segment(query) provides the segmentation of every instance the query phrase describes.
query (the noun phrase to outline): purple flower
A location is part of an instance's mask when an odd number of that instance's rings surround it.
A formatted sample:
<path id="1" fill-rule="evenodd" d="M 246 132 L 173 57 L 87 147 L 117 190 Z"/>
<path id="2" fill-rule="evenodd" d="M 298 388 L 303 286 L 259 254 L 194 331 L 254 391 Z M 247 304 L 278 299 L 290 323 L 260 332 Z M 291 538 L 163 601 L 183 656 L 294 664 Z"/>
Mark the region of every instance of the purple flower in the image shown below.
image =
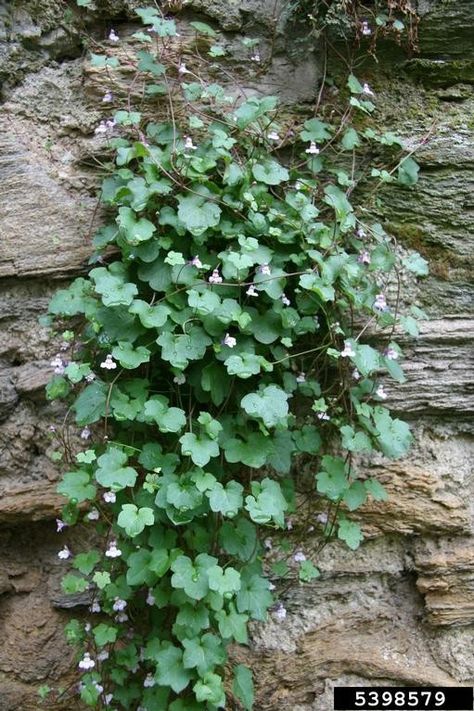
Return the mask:
<path id="1" fill-rule="evenodd" d="M 99 603 L 99 602 L 94 600 L 91 605 L 90 607 L 90 611 L 93 613 L 100 613 L 101 611 L 101 607 Z"/>
<path id="2" fill-rule="evenodd" d="M 379 398 L 383 400 L 387 399 L 388 395 L 387 394 L 384 390 L 383 385 L 379 385 L 376 390 L 375 393 Z"/>
<path id="3" fill-rule="evenodd" d="M 114 43 L 118 42 L 120 38 L 119 37 L 116 33 L 114 29 L 111 29 L 108 36 L 109 41 L 113 42 Z"/>
<path id="4" fill-rule="evenodd" d="M 199 256 L 196 255 L 190 262 L 190 265 L 194 266 L 199 269 L 200 269 L 204 266 L 203 265 L 199 257 Z"/>
<path id="5" fill-rule="evenodd" d="M 316 516 L 316 520 L 321 524 L 325 526 L 328 522 L 328 517 L 327 513 L 323 512 Z"/>
<path id="6" fill-rule="evenodd" d="M 178 72 L 181 76 L 182 75 L 190 73 L 188 69 L 186 68 L 186 64 L 183 62 L 181 62 L 178 68 Z"/>
<path id="7" fill-rule="evenodd" d="M 89 439 L 91 435 L 91 430 L 86 426 L 81 432 L 81 433 L 80 437 L 85 440 Z"/>
<path id="8" fill-rule="evenodd" d="M 118 548 L 115 540 L 111 540 L 108 548 L 105 552 L 105 556 L 111 558 L 113 558 L 120 557 L 122 554 L 121 550 Z"/>
<path id="9" fill-rule="evenodd" d="M 111 103 L 113 100 L 114 99 L 113 94 L 111 91 L 107 91 L 104 95 L 102 99 L 102 102 L 107 103 Z"/>
<path id="10" fill-rule="evenodd" d="M 362 34 L 365 36 L 369 36 L 372 34 L 372 30 L 371 30 L 367 21 L 365 20 L 361 22 L 362 28 Z"/>
<path id="11" fill-rule="evenodd" d="M 85 380 L 89 383 L 93 381 L 96 377 L 96 375 L 92 372 L 85 376 Z"/>
<path id="12" fill-rule="evenodd" d="M 399 356 L 398 352 L 394 349 L 390 347 L 384 351 L 384 353 L 385 357 L 389 360 L 397 360 Z"/>
<path id="13" fill-rule="evenodd" d="M 103 500 L 107 503 L 115 503 L 116 499 L 116 495 L 114 492 L 110 491 L 106 491 L 103 495 Z"/>
<path id="14" fill-rule="evenodd" d="M 223 280 L 219 273 L 219 269 L 214 269 L 211 275 L 208 280 L 209 283 L 214 284 L 218 284 L 222 283 Z"/>
<path id="15" fill-rule="evenodd" d="M 120 612 L 124 610 L 127 606 L 127 601 L 118 597 L 115 597 L 115 600 L 113 606 L 113 610 L 117 612 Z"/>
<path id="16" fill-rule="evenodd" d="M 62 375 L 64 373 L 65 369 L 65 365 L 60 355 L 61 354 L 57 354 L 50 364 L 54 369 L 54 373 L 58 375 Z"/>
<path id="17" fill-rule="evenodd" d="M 274 611 L 273 612 L 274 617 L 279 621 L 284 621 L 287 615 L 287 611 L 286 609 L 282 603 L 278 603 L 278 604 Z"/>
<path id="18" fill-rule="evenodd" d="M 358 263 L 369 265 L 371 263 L 371 259 L 370 254 L 367 250 L 363 250 L 365 251 L 360 252 L 358 257 L 357 259 Z"/>
<path id="19" fill-rule="evenodd" d="M 98 520 L 100 515 L 98 510 L 95 508 L 93 508 L 87 515 L 88 520 L 92 521 L 97 520 Z"/>
<path id="20" fill-rule="evenodd" d="M 306 561 L 306 557 L 304 553 L 302 551 L 298 551 L 294 554 L 293 558 L 296 563 L 297 561 L 297 563 Z"/>
<path id="21" fill-rule="evenodd" d="M 146 604 L 150 606 L 156 605 L 155 604 L 156 600 L 153 594 L 153 593 L 152 589 L 149 589 L 148 592 L 146 600 Z"/>
<path id="22" fill-rule="evenodd" d="M 378 310 L 379 311 L 386 311 L 388 308 L 386 301 L 386 299 L 383 293 L 379 293 L 381 294 L 377 294 L 373 305 L 374 309 Z"/>
<path id="23" fill-rule="evenodd" d="M 61 531 L 69 525 L 60 519 L 56 519 L 56 523 L 57 527 L 56 532 L 60 533 Z"/>
<path id="24" fill-rule="evenodd" d="M 264 263 L 258 268 L 258 272 L 264 275 L 271 275 L 271 269 L 268 263 Z"/>

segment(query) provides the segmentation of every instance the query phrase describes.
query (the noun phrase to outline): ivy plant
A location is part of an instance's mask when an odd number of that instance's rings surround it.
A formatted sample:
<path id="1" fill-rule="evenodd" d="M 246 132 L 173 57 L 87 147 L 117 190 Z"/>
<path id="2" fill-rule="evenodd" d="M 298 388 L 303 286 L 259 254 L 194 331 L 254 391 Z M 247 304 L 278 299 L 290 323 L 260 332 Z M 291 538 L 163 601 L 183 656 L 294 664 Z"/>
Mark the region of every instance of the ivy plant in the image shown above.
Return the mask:
<path id="1" fill-rule="evenodd" d="M 115 99 L 112 89 L 103 98 L 116 112 L 95 130 L 114 161 L 102 184 L 101 201 L 108 219 L 95 235 L 89 272 L 55 294 L 49 306 L 50 318 L 62 333 L 67 351 L 54 358 L 55 375 L 46 389 L 49 400 L 64 399 L 71 405 L 66 430 L 77 425 L 88 448 L 74 453 L 64 435 L 67 469 L 57 490 L 68 499 L 57 529 L 78 523 L 95 527 L 93 548 L 73 554 L 66 545 L 59 555 L 75 568 L 62 582 L 65 593 L 89 593 L 90 623 L 71 620 L 66 629 L 69 641 L 79 647 L 80 695 L 87 706 L 142 711 L 191 711 L 225 708 L 229 693 L 247 710 L 253 707 L 252 672 L 237 664 L 226 684 L 228 643 L 247 644 L 249 622 L 266 620 L 269 609 L 282 620 L 286 611 L 273 592 L 279 575 L 295 569 L 302 584 L 318 578 L 316 563 L 283 542 L 270 570 L 263 557 L 272 534 L 291 539 L 292 518 L 298 503 L 308 492 L 313 534 L 323 540 L 336 537 L 355 550 L 364 536 L 351 514 L 369 499 L 384 500 L 386 491 L 357 464 L 359 455 L 377 451 L 392 459 L 405 455 L 412 439 L 407 424 L 390 414 L 381 377 L 403 382 L 402 351 L 395 338 L 401 329 L 412 333 L 415 314 L 402 314 L 396 287 L 402 270 L 426 275 L 426 263 L 417 253 L 401 258 L 381 225 L 370 220 L 366 194 L 382 180 L 410 186 L 418 179 L 416 162 L 402 151 L 400 139 L 377 129 L 373 91 L 352 73 L 337 100 L 345 105 L 329 120 L 323 115 L 304 117 L 296 130 L 281 117 L 276 97 L 234 98 L 227 87 L 203 79 L 201 54 L 176 60 L 177 26 L 152 6 L 137 11 L 147 31 L 134 33 L 133 85 L 144 87 L 139 105 Z M 92 54 L 91 62 L 106 78 L 121 62 L 114 49 L 122 41 L 112 29 L 102 54 Z M 356 157 L 375 145 L 379 157 L 371 175 Z M 216 41 L 213 27 L 193 22 L 202 46 Z M 209 62 L 223 56 L 212 44 Z M 302 463 L 312 474 L 299 474 Z"/>

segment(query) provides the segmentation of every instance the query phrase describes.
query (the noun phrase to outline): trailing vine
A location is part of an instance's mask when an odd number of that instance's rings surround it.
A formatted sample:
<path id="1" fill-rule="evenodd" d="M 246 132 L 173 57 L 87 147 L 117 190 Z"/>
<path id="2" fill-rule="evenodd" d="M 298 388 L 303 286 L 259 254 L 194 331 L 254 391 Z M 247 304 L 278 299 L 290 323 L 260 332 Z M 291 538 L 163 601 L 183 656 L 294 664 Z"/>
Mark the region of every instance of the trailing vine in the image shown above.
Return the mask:
<path id="1" fill-rule="evenodd" d="M 302 583 L 317 579 L 319 571 L 292 532 L 292 519 L 305 518 L 304 529 L 323 543 L 334 536 L 355 550 L 363 539 L 360 525 L 349 515 L 369 498 L 384 500 L 384 488 L 358 465 L 357 455 L 377 451 L 392 459 L 406 454 L 411 438 L 408 425 L 390 414 L 383 377 L 403 382 L 402 351 L 395 338 L 399 330 L 415 334 L 417 311 L 402 313 L 398 287 L 403 270 L 425 276 L 427 263 L 416 253 L 400 257 L 393 238 L 369 218 L 372 186 L 392 181 L 408 187 L 417 181 L 418 166 L 397 136 L 377 129 L 374 91 L 351 72 L 329 110 L 295 124 L 272 96 L 235 96 L 231 78 L 222 70 L 225 84 L 210 83 L 205 72 L 228 51 L 211 27 L 201 22 L 191 23 L 196 36 L 185 46 L 173 21 L 153 6 L 136 11 L 146 27 L 135 34 L 124 59 L 119 35 L 112 29 L 101 49 L 92 46 L 91 67 L 111 83 L 103 97 L 104 117 L 95 130 L 115 159 L 102 184 L 100 199 L 109 218 L 94 236 L 90 271 L 53 296 L 48 310 L 65 347 L 52 361 L 56 373 L 46 389 L 49 400 L 64 399 L 70 406 L 64 425 L 56 430 L 67 469 L 57 490 L 67 498 L 57 530 L 79 523 L 93 545 L 75 555 L 66 544 L 58 555 L 73 566 L 62 582 L 64 593 L 89 595 L 90 621 L 71 620 L 65 628 L 69 641 L 78 647 L 79 695 L 86 704 L 95 708 L 170 711 L 228 708 L 232 698 L 246 709 L 253 708 L 252 672 L 247 666 L 226 667 L 228 643 L 247 644 L 249 622 L 287 615 L 277 591 L 283 577 L 296 574 Z M 113 83 L 113 72 L 123 64 L 130 76 L 129 94 L 121 98 Z M 273 532 L 280 532 L 271 569 L 263 561 Z M 252 67 L 261 60 L 251 39 L 242 47 Z M 77 426 L 85 446 L 76 451 L 70 435 Z M 376 146 L 376 162 L 367 169 L 367 149 Z"/>

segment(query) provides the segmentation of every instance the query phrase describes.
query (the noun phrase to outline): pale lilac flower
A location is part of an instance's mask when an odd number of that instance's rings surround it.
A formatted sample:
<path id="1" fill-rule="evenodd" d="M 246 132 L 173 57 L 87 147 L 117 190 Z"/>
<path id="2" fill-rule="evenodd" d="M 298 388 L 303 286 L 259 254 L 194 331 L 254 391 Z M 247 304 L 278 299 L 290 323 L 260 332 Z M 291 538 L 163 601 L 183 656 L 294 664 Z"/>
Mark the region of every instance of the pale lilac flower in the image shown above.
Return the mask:
<path id="1" fill-rule="evenodd" d="M 198 255 L 197 255 L 190 261 L 190 265 L 191 265 L 199 269 L 200 269 L 204 266 L 203 265 Z"/>
<path id="2" fill-rule="evenodd" d="M 60 533 L 65 528 L 69 525 L 60 519 L 56 519 L 56 525 L 57 527 L 56 532 Z"/>
<path id="3" fill-rule="evenodd" d="M 99 124 L 94 131 L 95 135 L 104 135 L 113 130 L 116 124 L 115 120 L 110 119 L 108 120 L 102 120 Z"/>
<path id="4" fill-rule="evenodd" d="M 250 60 L 258 63 L 261 61 L 261 57 L 259 53 L 257 51 L 251 56 Z"/>
<path id="5" fill-rule="evenodd" d="M 235 338 L 226 333 L 222 343 L 230 348 L 232 348 L 236 346 L 237 342 Z"/>
<path id="6" fill-rule="evenodd" d="M 291 302 L 285 294 L 282 294 L 280 298 L 284 306 L 290 306 Z"/>
<path id="7" fill-rule="evenodd" d="M 115 503 L 116 499 L 116 493 L 111 491 L 107 491 L 103 493 L 103 500 L 107 503 Z"/>
<path id="8" fill-rule="evenodd" d="M 312 532 L 316 529 L 315 528 L 313 525 L 310 525 L 307 530 L 307 531 L 311 533 Z"/>
<path id="9" fill-rule="evenodd" d="M 117 364 L 113 359 L 112 355 L 108 354 L 105 359 L 100 365 L 101 368 L 108 369 L 108 370 L 115 369 L 117 368 Z"/>
<path id="10" fill-rule="evenodd" d="M 120 38 L 119 37 L 116 33 L 114 29 L 111 29 L 108 36 L 109 41 L 114 42 L 114 43 L 118 42 Z"/>
<path id="11" fill-rule="evenodd" d="M 93 382 L 96 377 L 96 375 L 92 372 L 85 376 L 85 379 L 88 383 Z"/>
<path id="12" fill-rule="evenodd" d="M 379 398 L 383 400 L 387 399 L 388 396 L 384 389 L 382 385 L 379 385 L 376 390 L 375 393 Z"/>
<path id="13" fill-rule="evenodd" d="M 360 252 L 358 257 L 357 259 L 358 263 L 369 265 L 371 263 L 371 259 L 370 254 L 367 250 L 363 250 L 365 251 Z"/>
<path id="14" fill-rule="evenodd" d="M 181 62 L 178 68 L 178 72 L 181 76 L 182 75 L 190 73 L 188 69 L 186 68 L 186 64 L 183 62 Z"/>
<path id="15" fill-rule="evenodd" d="M 280 136 L 274 129 L 267 134 L 267 138 L 272 141 L 280 141 Z"/>
<path id="16" fill-rule="evenodd" d="M 104 649 L 100 651 L 97 656 L 98 661 L 106 661 L 109 657 L 109 652 L 106 650 Z"/>
<path id="17" fill-rule="evenodd" d="M 246 291 L 247 296 L 258 297 L 258 292 L 255 287 L 252 283 Z"/>
<path id="18" fill-rule="evenodd" d="M 357 381 L 358 380 L 362 377 L 357 369 L 354 369 L 352 373 L 352 375 L 353 379 Z"/>
<path id="19" fill-rule="evenodd" d="M 99 682 L 95 681 L 94 682 L 94 686 L 99 694 L 102 694 L 104 690 L 104 688 Z"/>
<path id="20" fill-rule="evenodd" d="M 286 617 L 287 615 L 287 611 L 283 604 L 279 602 L 276 608 L 273 612 L 274 617 L 279 621 L 283 621 Z"/>
<path id="21" fill-rule="evenodd" d="M 264 547 L 268 550 L 272 550 L 273 546 L 273 543 L 271 538 L 265 538 L 264 543 L 263 541 Z"/>
<path id="22" fill-rule="evenodd" d="M 88 520 L 92 521 L 97 520 L 98 520 L 100 515 L 98 510 L 95 508 L 93 508 L 87 515 Z"/>
<path id="23" fill-rule="evenodd" d="M 115 621 L 119 623 L 123 623 L 127 621 L 129 619 L 127 614 L 123 612 L 119 612 L 115 617 Z"/>
<path id="24" fill-rule="evenodd" d="M 214 284 L 218 284 L 222 283 L 223 280 L 219 273 L 218 269 L 214 269 L 211 276 L 208 278 L 209 283 Z"/>
<path id="25" fill-rule="evenodd" d="M 364 83 L 362 91 L 362 94 L 369 96 L 374 96 L 374 93 L 368 84 L 369 83 Z"/>
<path id="26" fill-rule="evenodd" d="M 298 383 L 302 383 L 306 382 L 306 375 L 303 371 L 296 376 L 296 382 Z"/>
<path id="27" fill-rule="evenodd" d="M 367 21 L 365 20 L 361 22 L 362 26 L 362 34 L 365 36 L 369 36 L 372 34 L 372 30 L 371 30 Z"/>
<path id="28" fill-rule="evenodd" d="M 328 523 L 328 517 L 327 513 L 323 512 L 316 516 L 316 519 L 320 524 L 325 525 Z"/>
<path id="29" fill-rule="evenodd" d="M 78 667 L 83 670 L 89 670 L 95 667 L 95 661 L 91 659 L 90 654 L 86 652 L 83 657 L 81 661 L 78 663 Z"/>
<path id="30" fill-rule="evenodd" d="M 352 347 L 352 346 L 349 342 L 345 341 L 344 344 L 344 348 L 342 352 L 341 350 L 340 356 L 343 357 L 354 357 L 356 354 Z"/>
<path id="31" fill-rule="evenodd" d="M 314 141 L 310 141 L 310 146 L 304 151 L 308 154 L 315 155 L 317 155 L 321 152 Z"/>
<path id="32" fill-rule="evenodd" d="M 53 433 L 56 432 L 56 428 L 57 429 L 55 425 L 50 425 L 48 429 L 49 429 L 49 431 Z"/>
<path id="33" fill-rule="evenodd" d="M 115 597 L 115 600 L 113 606 L 113 610 L 117 612 L 123 611 L 127 606 L 127 601 L 119 598 L 120 597 Z"/>
<path id="34" fill-rule="evenodd" d="M 274 591 L 276 588 L 276 587 L 270 580 L 268 584 L 268 588 L 270 591 Z"/>
<path id="35" fill-rule="evenodd" d="M 154 686 L 155 686 L 156 682 L 151 673 L 148 673 L 144 680 L 143 685 L 145 688 L 150 688 Z"/>
<path id="36" fill-rule="evenodd" d="M 191 137 L 190 136 L 186 136 L 188 137 L 185 137 L 184 146 L 185 150 L 196 150 L 197 148 L 198 147 L 194 145 Z"/>
<path id="37" fill-rule="evenodd" d="M 394 349 L 390 347 L 386 349 L 384 353 L 385 357 L 389 360 L 397 360 L 399 356 L 398 352 Z"/>
<path id="38" fill-rule="evenodd" d="M 111 540 L 108 548 L 105 552 L 105 556 L 111 558 L 113 558 L 120 557 L 122 553 L 120 549 L 118 548 L 115 540 Z"/>
<path id="39" fill-rule="evenodd" d="M 286 523 L 286 526 L 287 530 L 291 531 L 293 528 L 293 522 L 291 518 L 289 518 Z"/>
<path id="40" fill-rule="evenodd" d="M 91 624 L 88 622 L 84 625 L 84 629 L 86 633 L 89 633 L 91 630 Z"/>
<path id="41" fill-rule="evenodd" d="M 377 294 L 373 305 L 374 308 L 379 311 L 386 311 L 388 307 L 387 306 L 386 299 L 383 293 L 379 293 L 381 294 Z"/>
<path id="42" fill-rule="evenodd" d="M 101 611 L 101 607 L 98 601 L 94 600 L 91 605 L 90 607 L 90 611 L 93 613 L 100 613 Z"/>
<path id="43" fill-rule="evenodd" d="M 50 364 L 54 369 L 54 373 L 58 375 L 62 375 L 63 374 L 65 370 L 65 366 L 60 354 L 57 354 Z"/>
<path id="44" fill-rule="evenodd" d="M 297 561 L 297 563 L 306 561 L 306 557 L 304 553 L 302 551 L 298 551 L 294 554 L 293 558 L 296 563 Z"/>
<path id="45" fill-rule="evenodd" d="M 317 414 L 318 419 L 326 421 L 330 420 L 330 416 L 325 412 L 321 412 Z"/>
<path id="46" fill-rule="evenodd" d="M 264 275 L 271 275 L 271 268 L 268 263 L 264 263 L 258 268 L 258 272 Z"/>
<path id="47" fill-rule="evenodd" d="M 357 236 L 361 239 L 365 238 L 366 237 L 366 233 L 364 229 L 361 227 L 360 226 L 357 230 Z"/>
<path id="48" fill-rule="evenodd" d="M 91 435 L 91 431 L 88 426 L 84 427 L 81 433 L 80 437 L 85 440 L 89 439 Z"/>
<path id="49" fill-rule="evenodd" d="M 63 341 L 60 346 L 60 351 L 64 352 L 68 350 L 70 346 L 70 343 L 65 341 Z"/>
<path id="50" fill-rule="evenodd" d="M 61 559 L 61 560 L 65 560 L 69 559 L 72 555 L 72 553 L 69 548 L 66 545 L 57 553 L 57 557 Z"/>
<path id="51" fill-rule="evenodd" d="M 179 385 L 181 385 L 185 383 L 186 381 L 186 375 L 185 377 L 184 373 L 179 373 L 173 378 L 173 382 Z"/>
<path id="52" fill-rule="evenodd" d="M 105 706 L 106 705 L 110 705 L 111 702 L 113 698 L 113 694 L 111 693 L 107 693 L 104 699 Z"/>
<path id="53" fill-rule="evenodd" d="M 152 589 L 149 589 L 148 592 L 146 600 L 146 604 L 150 606 L 156 605 L 155 604 L 156 600 L 153 594 L 153 593 Z"/>
<path id="54" fill-rule="evenodd" d="M 111 103 L 113 100 L 113 94 L 111 91 L 107 91 L 104 95 L 102 99 L 102 102 L 107 103 Z"/>

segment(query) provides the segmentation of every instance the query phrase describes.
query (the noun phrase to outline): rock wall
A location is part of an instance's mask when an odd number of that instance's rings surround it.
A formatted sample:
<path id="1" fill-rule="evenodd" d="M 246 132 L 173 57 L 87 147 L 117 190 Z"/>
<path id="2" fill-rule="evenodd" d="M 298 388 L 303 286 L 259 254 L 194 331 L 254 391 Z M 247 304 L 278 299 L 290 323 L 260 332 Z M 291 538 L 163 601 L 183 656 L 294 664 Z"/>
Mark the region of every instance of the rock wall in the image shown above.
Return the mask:
<path id="1" fill-rule="evenodd" d="M 386 125 L 413 141 L 430 135 L 417 157 L 423 168 L 416 189 L 391 188 L 383 194 L 379 217 L 404 246 L 416 248 L 430 261 L 432 274 L 411 297 L 430 314 L 418 340 L 408 343 L 408 384 L 392 389 L 390 405 L 411 421 L 418 441 L 406 461 L 388 465 L 382 459 L 369 462 L 390 491 L 390 501 L 361 511 L 368 539 L 355 554 L 334 543 L 318 552 L 319 537 L 308 533 L 304 549 L 315 552 L 323 578 L 301 588 L 295 580 L 284 594 L 287 620 L 254 627 L 250 650 L 234 650 L 258 671 L 258 711 L 325 711 L 331 709 L 333 684 L 474 684 L 473 412 L 472 363 L 473 348 L 472 307 L 473 202 L 474 152 L 472 137 L 474 54 L 469 39 L 474 17 L 472 0 L 420 0 L 420 54 L 408 60 L 401 52 L 367 68 L 367 79 L 376 92 Z M 134 30 L 131 0 L 95 0 L 93 13 L 78 13 L 75 3 L 58 0 L 0 0 L 0 79 L 2 83 L 0 118 L 0 321 L 0 640 L 0 708 L 4 711 L 39 710 L 38 685 L 62 686 L 67 692 L 57 705 L 47 703 L 48 709 L 75 709 L 67 691 L 73 669 L 71 653 L 63 641 L 62 628 L 68 614 L 58 590 L 62 566 L 56 555 L 60 545 L 53 520 L 62 502 L 55 492 L 58 466 L 50 460 L 55 445 L 49 428 L 60 414 L 44 398 L 44 386 L 50 376 L 49 362 L 57 349 L 38 322 L 52 292 L 67 278 L 85 269 L 94 223 L 100 220 L 94 195 L 100 169 L 100 145 L 93 129 L 104 116 L 99 76 L 88 67 L 81 32 L 103 39 L 113 25 L 125 42 Z M 238 60 L 237 38 L 242 34 L 260 38 L 259 50 L 264 57 L 274 45 L 271 67 L 247 88 L 278 92 L 289 108 L 314 101 L 321 72 L 317 45 L 295 54 L 291 36 L 283 30 L 273 34 L 274 20 L 287 3 L 268 0 L 190 0 L 170 3 L 184 34 L 190 19 L 207 19 L 223 32 L 225 42 Z"/>

